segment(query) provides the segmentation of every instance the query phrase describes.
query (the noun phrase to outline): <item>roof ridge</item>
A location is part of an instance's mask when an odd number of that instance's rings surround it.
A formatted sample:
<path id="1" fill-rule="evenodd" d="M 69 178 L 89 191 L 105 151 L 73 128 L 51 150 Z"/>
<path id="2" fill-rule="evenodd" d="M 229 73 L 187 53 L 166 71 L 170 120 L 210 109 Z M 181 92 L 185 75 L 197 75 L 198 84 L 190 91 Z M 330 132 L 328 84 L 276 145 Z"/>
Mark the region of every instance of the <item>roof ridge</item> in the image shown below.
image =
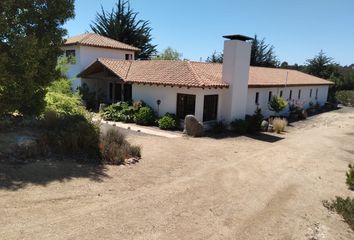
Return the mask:
<path id="1" fill-rule="evenodd" d="M 128 75 L 132 65 L 133 64 L 131 60 L 129 60 L 129 65 L 128 69 L 126 73 L 125 79 L 128 79 Z"/>
<path id="2" fill-rule="evenodd" d="M 203 86 L 204 85 L 206 84 L 202 82 L 200 76 L 197 74 L 192 65 L 190 62 L 191 61 L 186 61 L 187 63 L 188 68 L 191 70 L 192 74 L 193 75 L 194 75 L 196 81 Z"/>

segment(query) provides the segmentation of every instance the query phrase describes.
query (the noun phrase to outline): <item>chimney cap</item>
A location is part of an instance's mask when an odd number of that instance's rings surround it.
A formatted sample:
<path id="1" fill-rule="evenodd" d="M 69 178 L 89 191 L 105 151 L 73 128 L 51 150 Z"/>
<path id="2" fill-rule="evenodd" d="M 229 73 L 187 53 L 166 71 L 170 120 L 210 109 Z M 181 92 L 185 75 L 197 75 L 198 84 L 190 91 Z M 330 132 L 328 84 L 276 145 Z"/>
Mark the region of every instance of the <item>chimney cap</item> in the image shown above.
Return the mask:
<path id="1" fill-rule="evenodd" d="M 237 34 L 233 34 L 235 35 L 226 35 L 222 37 L 228 39 L 233 40 L 239 40 L 244 41 L 253 40 L 253 38 L 243 35 Z"/>

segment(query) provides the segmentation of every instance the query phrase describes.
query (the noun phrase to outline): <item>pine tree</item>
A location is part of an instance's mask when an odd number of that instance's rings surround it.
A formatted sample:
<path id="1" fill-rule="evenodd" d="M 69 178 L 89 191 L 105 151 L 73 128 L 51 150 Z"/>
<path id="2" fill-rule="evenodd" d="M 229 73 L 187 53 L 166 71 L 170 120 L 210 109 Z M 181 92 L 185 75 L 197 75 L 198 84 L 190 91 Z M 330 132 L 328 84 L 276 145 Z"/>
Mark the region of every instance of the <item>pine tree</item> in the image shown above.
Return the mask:
<path id="1" fill-rule="evenodd" d="M 101 9 L 101 13 L 97 13 L 95 21 L 90 26 L 93 32 L 116 40 L 133 46 L 141 49 L 138 55 L 138 58 L 143 59 L 150 59 L 156 52 L 156 45 L 151 44 L 152 38 L 151 33 L 152 29 L 149 21 L 141 20 L 137 20 L 138 13 L 133 10 L 130 6 L 129 0 L 119 0 L 116 5 L 116 8 L 113 8 L 111 12 L 104 11 L 104 8 Z"/>

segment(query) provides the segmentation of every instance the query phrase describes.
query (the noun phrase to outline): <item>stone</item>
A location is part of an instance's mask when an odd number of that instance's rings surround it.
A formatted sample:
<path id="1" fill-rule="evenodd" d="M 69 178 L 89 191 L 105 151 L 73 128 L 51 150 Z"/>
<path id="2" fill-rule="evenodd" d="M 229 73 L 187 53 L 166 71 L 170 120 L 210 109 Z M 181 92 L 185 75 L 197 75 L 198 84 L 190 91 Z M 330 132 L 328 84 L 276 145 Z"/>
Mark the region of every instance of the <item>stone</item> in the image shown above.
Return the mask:
<path id="1" fill-rule="evenodd" d="M 30 136 L 20 136 L 16 138 L 16 141 L 14 149 L 14 154 L 20 158 L 24 158 L 33 157 L 37 156 L 39 152 L 38 139 L 34 137 Z"/>
<path id="2" fill-rule="evenodd" d="M 264 120 L 263 120 L 261 124 L 261 130 L 264 131 L 268 131 L 268 127 L 269 125 L 268 121 Z"/>
<path id="3" fill-rule="evenodd" d="M 194 115 L 188 115 L 185 117 L 184 126 L 184 133 L 188 135 L 189 136 L 196 137 L 200 137 L 203 135 L 204 129 L 202 123 L 199 122 Z"/>

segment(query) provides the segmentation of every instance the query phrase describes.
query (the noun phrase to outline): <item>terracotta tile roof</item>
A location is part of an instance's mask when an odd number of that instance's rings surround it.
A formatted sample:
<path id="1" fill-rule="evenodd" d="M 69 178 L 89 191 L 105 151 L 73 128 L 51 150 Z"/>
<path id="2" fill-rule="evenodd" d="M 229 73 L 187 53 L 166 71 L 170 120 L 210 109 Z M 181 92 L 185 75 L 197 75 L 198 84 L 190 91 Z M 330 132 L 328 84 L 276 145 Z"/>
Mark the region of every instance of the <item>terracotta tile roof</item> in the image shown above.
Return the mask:
<path id="1" fill-rule="evenodd" d="M 326 80 L 295 70 L 283 69 L 275 68 L 255 67 L 251 66 L 249 74 L 249 87 L 264 87 L 279 86 L 283 86 L 286 84 L 289 86 L 296 86 L 317 85 L 332 85 L 333 82 Z M 288 73 L 288 81 L 285 80 Z"/>
<path id="2" fill-rule="evenodd" d="M 153 84 L 171 86 L 179 86 L 205 88 L 216 87 L 228 87 L 228 84 L 222 80 L 222 64 L 197 62 L 181 61 L 152 60 L 148 61 L 129 61 L 104 58 L 100 58 L 80 74 L 79 77 L 85 77 L 85 75 L 90 75 L 90 69 L 95 65 L 100 64 L 104 66 L 114 74 L 123 80 L 130 83 Z M 289 70 L 272 68 L 254 67 L 250 67 L 249 78 L 249 87 L 268 87 L 285 86 L 286 74 L 288 71 L 288 77 L 287 86 L 314 85 L 330 85 L 332 82 L 319 78 L 294 70 Z"/>
<path id="3" fill-rule="evenodd" d="M 102 36 L 98 34 L 92 33 L 87 33 L 72 37 L 71 37 L 66 40 L 64 44 L 65 45 L 69 46 L 70 45 L 79 45 L 97 47 L 105 48 L 118 49 L 136 51 L 140 51 L 140 49 L 121 42 L 112 39 L 107 37 Z"/>

